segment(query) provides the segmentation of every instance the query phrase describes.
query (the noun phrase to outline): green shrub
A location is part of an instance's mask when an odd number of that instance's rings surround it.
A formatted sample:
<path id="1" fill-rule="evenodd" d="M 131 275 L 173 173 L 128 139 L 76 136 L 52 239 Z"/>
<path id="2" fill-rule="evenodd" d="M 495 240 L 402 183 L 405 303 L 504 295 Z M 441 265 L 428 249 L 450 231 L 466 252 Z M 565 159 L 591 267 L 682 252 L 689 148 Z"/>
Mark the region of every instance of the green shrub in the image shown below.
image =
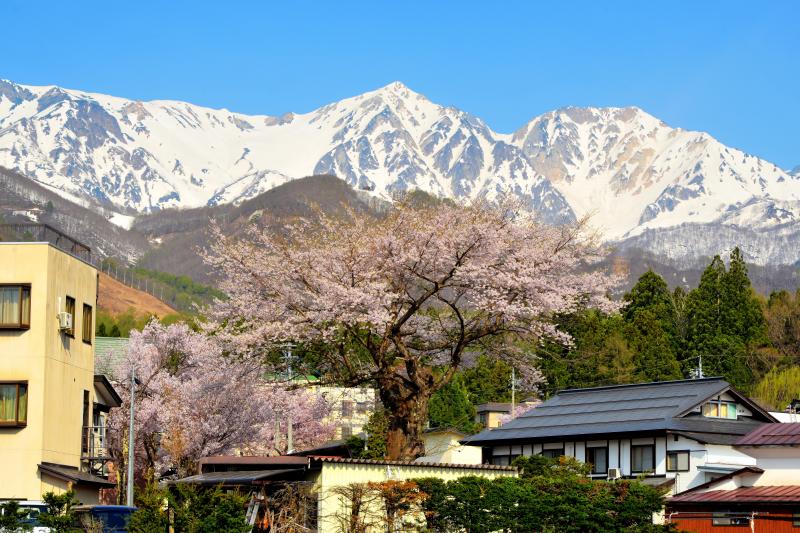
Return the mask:
<path id="1" fill-rule="evenodd" d="M 47 507 L 47 512 L 39 514 L 38 518 L 42 525 L 50 528 L 52 533 L 72 532 L 76 530 L 73 526 L 75 518 L 73 511 L 73 507 L 81 504 L 75 498 L 75 491 L 69 491 L 62 494 L 56 494 L 52 492 L 45 493 L 42 498 Z"/>
<path id="2" fill-rule="evenodd" d="M 20 510 L 18 501 L 9 501 L 4 503 L 0 504 L 0 532 L 17 532 L 28 531 L 32 529 L 31 526 L 22 523 L 22 521 L 26 516 L 23 511 Z"/>
<path id="3" fill-rule="evenodd" d="M 669 527 L 652 525 L 652 514 L 662 509 L 664 504 L 662 492 L 636 481 L 625 480 L 613 482 L 592 480 L 584 475 L 584 467 L 574 460 L 540 460 L 533 457 L 520 461 L 522 476 L 517 478 L 507 477 L 492 480 L 480 477 L 466 477 L 447 482 L 429 478 L 414 480 L 428 497 L 422 504 L 429 530 L 438 532 L 461 531 L 472 533 L 487 533 L 495 531 L 522 532 L 534 531 L 568 533 L 588 532 L 669 531 Z"/>
<path id="4" fill-rule="evenodd" d="M 175 531 L 183 533 L 249 533 L 251 528 L 245 521 L 246 497 L 239 494 L 226 492 L 219 487 L 206 488 L 185 484 L 174 485 L 168 490 L 162 490 L 151 484 L 144 491 L 137 495 L 137 504 L 139 508 L 132 516 L 129 528 L 129 533 L 163 533 L 169 525 L 169 512 L 171 514 Z"/>

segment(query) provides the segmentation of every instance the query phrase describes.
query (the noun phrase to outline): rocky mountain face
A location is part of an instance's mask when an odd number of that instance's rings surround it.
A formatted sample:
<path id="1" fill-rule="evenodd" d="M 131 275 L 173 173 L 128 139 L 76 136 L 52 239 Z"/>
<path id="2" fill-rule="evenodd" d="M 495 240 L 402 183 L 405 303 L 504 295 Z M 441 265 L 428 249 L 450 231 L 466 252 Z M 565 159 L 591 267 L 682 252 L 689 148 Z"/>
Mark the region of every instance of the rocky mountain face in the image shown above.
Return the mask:
<path id="1" fill-rule="evenodd" d="M 457 109 L 439 105 L 399 83 L 324 106 L 310 113 L 252 116 L 172 101 L 142 102 L 56 87 L 31 87 L 0 80 L 0 165 L 16 170 L 48 188 L 113 213 L 109 218 L 119 224 L 130 224 L 134 215 L 171 208 L 238 204 L 282 184 L 310 174 L 334 174 L 356 189 L 379 199 L 390 200 L 398 193 L 419 189 L 435 195 L 461 199 L 490 198 L 512 193 L 549 223 L 563 223 L 587 215 L 607 239 L 621 248 L 642 248 L 683 262 L 686 257 L 723 252 L 740 244 L 750 262 L 789 264 L 800 261 L 800 246 L 791 246 L 800 231 L 800 175 L 719 143 L 707 134 L 672 128 L 637 108 L 565 108 L 538 116 L 511 134 L 496 133 L 479 118 Z"/>

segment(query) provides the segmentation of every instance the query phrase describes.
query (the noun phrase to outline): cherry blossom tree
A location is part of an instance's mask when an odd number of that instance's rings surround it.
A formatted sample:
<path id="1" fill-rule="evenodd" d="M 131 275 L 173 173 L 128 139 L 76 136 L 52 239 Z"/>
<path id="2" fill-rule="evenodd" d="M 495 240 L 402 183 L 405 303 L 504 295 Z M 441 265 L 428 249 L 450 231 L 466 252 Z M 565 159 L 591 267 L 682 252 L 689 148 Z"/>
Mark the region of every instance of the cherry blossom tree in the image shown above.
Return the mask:
<path id="1" fill-rule="evenodd" d="M 206 255 L 206 261 L 220 273 L 222 289 L 230 298 L 216 303 L 211 313 L 213 334 L 231 351 L 270 360 L 278 367 L 280 359 L 266 355 L 289 341 L 314 354 L 313 360 L 325 383 L 375 386 L 389 417 L 388 458 L 413 458 L 423 454 L 422 436 L 431 395 L 450 380 L 468 352 L 482 349 L 515 364 L 529 388 L 541 380 L 531 355 L 514 349 L 514 337 L 553 338 L 569 343 L 569 337 L 556 328 L 550 318 L 554 313 L 569 312 L 581 305 L 596 305 L 608 310 L 614 305 L 605 297 L 614 280 L 593 266 L 603 255 L 585 230 L 585 222 L 558 228 L 537 223 L 531 215 L 512 206 L 446 204 L 421 206 L 403 202 L 381 217 L 352 212 L 345 217 L 330 218 L 320 214 L 320 222 L 293 224 L 280 233 L 260 231 L 255 225 L 245 238 L 231 238 L 216 230 L 216 243 Z"/>
<path id="2" fill-rule="evenodd" d="M 275 438 L 276 425 L 285 436 L 289 420 L 293 426 L 295 448 L 316 445 L 332 437 L 333 427 L 324 421 L 330 413 L 327 403 L 313 392 L 287 390 L 284 384 L 267 382 L 264 378 L 264 369 L 256 360 L 228 358 L 214 339 L 192 330 L 184 324 L 165 326 L 153 320 L 140 332 L 132 331 L 125 359 L 115 373 L 123 405 L 111 413 L 111 447 L 116 463 L 123 473 L 127 457 L 127 442 L 130 400 L 130 373 L 133 366 L 136 374 L 135 449 L 137 473 L 155 475 L 174 469 L 180 475 L 193 473 L 198 460 L 205 456 L 227 453 L 270 454 L 286 452 L 286 438 Z"/>

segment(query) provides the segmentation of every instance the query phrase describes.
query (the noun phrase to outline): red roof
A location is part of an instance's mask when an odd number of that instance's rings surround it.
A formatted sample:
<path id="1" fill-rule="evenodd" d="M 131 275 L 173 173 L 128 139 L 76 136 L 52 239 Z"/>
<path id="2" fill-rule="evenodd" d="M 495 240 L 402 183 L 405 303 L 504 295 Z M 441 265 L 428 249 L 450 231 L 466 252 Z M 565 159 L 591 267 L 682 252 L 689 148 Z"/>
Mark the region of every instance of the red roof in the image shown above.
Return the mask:
<path id="1" fill-rule="evenodd" d="M 743 487 L 730 490 L 719 490 L 704 492 L 687 492 L 674 496 L 669 500 L 669 504 L 678 503 L 754 503 L 758 502 L 765 503 L 800 503 L 800 485 L 792 485 L 788 486 L 765 486 Z"/>
<path id="2" fill-rule="evenodd" d="M 769 424 L 763 424 L 740 439 L 736 442 L 736 446 L 787 446 L 800 445 L 800 423 L 773 423 Z"/>

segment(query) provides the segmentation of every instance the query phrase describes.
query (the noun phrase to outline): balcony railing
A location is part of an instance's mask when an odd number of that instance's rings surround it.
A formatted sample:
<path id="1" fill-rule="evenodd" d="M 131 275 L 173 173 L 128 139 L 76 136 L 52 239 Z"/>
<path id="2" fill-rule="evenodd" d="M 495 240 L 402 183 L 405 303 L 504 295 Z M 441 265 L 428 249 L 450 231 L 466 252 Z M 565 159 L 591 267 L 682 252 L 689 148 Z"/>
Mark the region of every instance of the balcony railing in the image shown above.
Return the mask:
<path id="1" fill-rule="evenodd" d="M 107 428 L 104 426 L 85 426 L 83 429 L 81 454 L 83 459 L 88 460 L 106 460 L 110 458 L 107 441 Z"/>
<path id="2" fill-rule="evenodd" d="M 6 224 L 0 224 L 0 233 L 8 235 L 8 238 L 25 242 L 47 242 L 68 253 L 88 263 L 92 263 L 91 251 L 89 247 L 81 243 L 58 230 L 48 225 L 39 223 L 10 223 Z M 1 234 L 0 240 L 4 240 Z"/>

